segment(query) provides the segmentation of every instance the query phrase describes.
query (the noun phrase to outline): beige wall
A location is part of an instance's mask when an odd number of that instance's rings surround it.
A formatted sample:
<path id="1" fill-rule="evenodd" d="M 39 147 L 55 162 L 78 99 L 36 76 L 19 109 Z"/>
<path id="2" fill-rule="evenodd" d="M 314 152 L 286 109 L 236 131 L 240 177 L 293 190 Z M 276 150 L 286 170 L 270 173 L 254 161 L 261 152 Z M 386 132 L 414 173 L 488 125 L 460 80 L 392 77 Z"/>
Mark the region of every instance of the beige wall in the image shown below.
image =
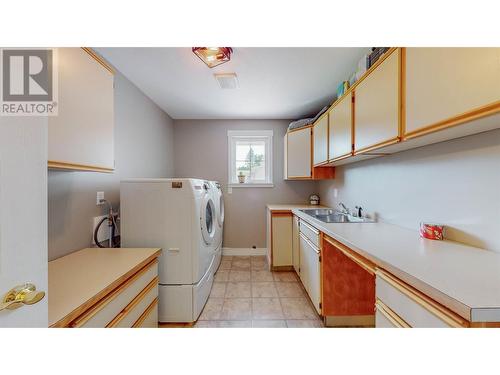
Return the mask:
<path id="1" fill-rule="evenodd" d="M 266 203 L 305 203 L 310 195 L 315 192 L 316 184 L 312 182 L 296 181 L 283 181 L 283 138 L 289 121 L 283 120 L 174 120 L 174 131 L 175 173 L 177 177 L 188 177 L 201 178 L 220 181 L 224 185 L 225 199 L 225 208 L 224 247 L 239 248 L 248 248 L 254 246 L 261 249 L 266 246 L 265 232 L 266 218 Z M 273 130 L 273 154 L 274 158 L 273 171 L 274 188 L 233 188 L 232 194 L 227 194 L 228 167 L 227 130 L 254 130 L 256 129 Z"/>
<path id="2" fill-rule="evenodd" d="M 116 209 L 119 204 L 119 179 L 131 177 L 173 177 L 173 120 L 149 99 L 135 86 L 122 75 L 116 74 L 115 79 L 115 147 L 116 169 L 113 174 L 107 174 L 83 172 L 68 172 L 50 171 L 48 176 L 49 260 L 57 258 L 82 248 L 89 247 L 92 242 L 92 229 L 93 217 L 105 214 L 102 208 L 96 206 L 96 191 L 105 191 L 105 198 L 111 202 Z"/>
<path id="3" fill-rule="evenodd" d="M 388 156 L 352 164 L 337 168 L 335 180 L 318 183 L 322 202 L 333 207 L 341 200 L 349 207 L 360 205 L 369 213 L 377 213 L 382 220 L 417 230 L 420 221 L 431 221 L 445 224 L 448 228 L 447 234 L 448 238 L 480 247 L 500 251 L 500 129 L 488 132 L 424 147 Z M 336 188 L 338 197 L 334 198 Z"/>

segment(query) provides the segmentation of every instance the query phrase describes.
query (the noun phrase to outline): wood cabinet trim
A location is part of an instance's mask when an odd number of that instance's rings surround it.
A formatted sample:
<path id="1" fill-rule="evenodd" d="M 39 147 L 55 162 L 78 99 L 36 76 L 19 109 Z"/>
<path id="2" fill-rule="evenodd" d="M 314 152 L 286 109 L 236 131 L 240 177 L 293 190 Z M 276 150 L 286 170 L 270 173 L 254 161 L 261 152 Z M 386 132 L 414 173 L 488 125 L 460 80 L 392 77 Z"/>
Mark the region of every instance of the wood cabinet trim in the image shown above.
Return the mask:
<path id="1" fill-rule="evenodd" d="M 376 275 L 381 278 L 393 287 L 416 303 L 418 304 L 441 320 L 452 327 L 467 327 L 471 326 L 469 322 L 435 301 L 418 290 L 408 285 L 391 274 L 381 269 L 377 269 Z"/>
<path id="2" fill-rule="evenodd" d="M 376 301 L 375 307 L 377 311 L 378 311 L 387 319 L 394 325 L 399 328 L 411 328 L 411 326 L 407 323 L 380 300 L 378 298 Z"/>
<path id="3" fill-rule="evenodd" d="M 133 325 L 132 328 L 136 328 L 140 327 L 145 320 L 153 309 L 155 308 L 158 303 L 158 297 L 156 297 L 153 301 L 147 308 L 144 312 Z"/>
<path id="4" fill-rule="evenodd" d="M 314 126 L 311 124 L 306 126 L 293 129 L 287 131 L 287 134 L 303 130 L 312 128 Z"/>
<path id="5" fill-rule="evenodd" d="M 107 70 L 112 74 L 115 75 L 115 71 L 111 66 L 111 65 L 95 52 L 92 48 L 86 47 L 81 47 L 81 48 L 100 64 Z"/>
<path id="6" fill-rule="evenodd" d="M 157 276 L 121 311 L 105 328 L 111 328 L 115 326 L 127 316 L 128 316 L 131 311 L 140 303 L 153 288 L 158 285 L 159 281 L 159 277 Z"/>
<path id="7" fill-rule="evenodd" d="M 399 137 L 395 137 L 386 141 L 375 144 L 368 147 L 362 148 L 354 151 L 353 155 L 356 155 L 365 154 L 375 150 L 395 144 L 399 142 L 400 138 Z M 383 153 L 376 153 L 383 155 Z"/>
<path id="8" fill-rule="evenodd" d="M 360 78 L 360 79 L 353 84 L 342 96 L 334 101 L 330 107 L 331 108 L 332 108 L 339 103 L 336 102 L 340 102 L 346 95 L 355 90 L 356 87 L 364 80 L 393 53 L 399 48 L 397 47 L 391 47 L 388 51 L 383 54 Z"/>
<path id="9" fill-rule="evenodd" d="M 159 263 L 157 258 L 160 254 L 161 250 L 159 250 L 139 264 L 93 297 L 63 318 L 50 326 L 55 328 L 68 327 L 83 314 L 92 309 L 103 300 L 116 291 L 125 283 L 132 279 L 136 274 L 146 272 L 154 264 Z"/>
<path id="10" fill-rule="evenodd" d="M 458 115 L 442 121 L 420 128 L 420 129 L 409 132 L 403 134 L 403 140 L 408 140 L 429 134 L 435 132 L 456 126 L 471 121 L 475 120 L 495 114 L 500 112 L 500 100 L 495 102 L 475 109 Z"/>
<path id="11" fill-rule="evenodd" d="M 158 261 L 156 258 L 155 260 L 142 269 L 127 280 L 101 300 L 96 304 L 89 309 L 71 323 L 71 327 L 80 327 L 93 317 L 124 291 L 133 283 L 136 281 L 153 267 L 157 267 Z"/>
<path id="12" fill-rule="evenodd" d="M 113 173 L 115 168 L 97 167 L 99 166 L 85 165 L 72 163 L 56 161 L 48 160 L 48 168 L 53 169 L 66 170 L 70 170 L 87 171 L 92 172 Z"/>
<path id="13" fill-rule="evenodd" d="M 353 261 L 364 269 L 370 274 L 375 275 L 376 271 L 376 267 L 374 263 L 364 258 L 354 251 L 350 249 L 346 246 L 326 235 L 325 234 L 324 240 L 336 248 Z"/>

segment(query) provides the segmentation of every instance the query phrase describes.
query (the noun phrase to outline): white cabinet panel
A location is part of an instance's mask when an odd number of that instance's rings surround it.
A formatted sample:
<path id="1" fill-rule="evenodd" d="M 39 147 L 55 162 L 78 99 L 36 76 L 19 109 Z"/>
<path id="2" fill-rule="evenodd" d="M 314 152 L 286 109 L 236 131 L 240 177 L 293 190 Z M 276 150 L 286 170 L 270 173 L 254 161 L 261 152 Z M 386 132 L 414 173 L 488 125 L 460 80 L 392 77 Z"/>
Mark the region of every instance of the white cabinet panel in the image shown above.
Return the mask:
<path id="1" fill-rule="evenodd" d="M 405 52 L 406 68 L 406 116 L 405 133 L 413 133 L 446 120 L 500 101 L 500 48 L 406 48 Z"/>
<path id="2" fill-rule="evenodd" d="M 328 160 L 328 114 L 326 114 L 316 122 L 313 128 L 313 164 L 316 165 L 327 162 Z"/>
<path id="3" fill-rule="evenodd" d="M 355 152 L 359 152 L 368 149 L 373 148 L 391 141 L 396 141 L 399 134 L 399 59 L 400 51 L 398 48 L 389 56 L 369 75 L 355 88 L 355 98 L 354 102 L 355 114 L 354 118 L 355 140 Z"/>
<path id="4" fill-rule="evenodd" d="M 300 274 L 301 280 L 317 312 L 321 313 L 320 303 L 321 305 L 321 290 L 320 267 L 320 251 L 302 234 L 300 234 L 300 246 L 301 272 Z"/>
<path id="5" fill-rule="evenodd" d="M 333 159 L 348 155 L 350 155 L 352 151 L 352 92 L 350 92 L 341 99 L 329 113 L 329 159 Z"/>
<path id="6" fill-rule="evenodd" d="M 58 48 L 58 115 L 49 118 L 48 143 L 48 158 L 50 167 L 71 169 L 111 171 L 114 167 L 114 107 L 113 74 L 99 62 L 82 48 Z"/>
<path id="7" fill-rule="evenodd" d="M 311 163 L 311 127 L 303 129 L 292 131 L 287 134 L 287 178 L 311 178 L 312 174 Z"/>
<path id="8" fill-rule="evenodd" d="M 292 241 L 292 251 L 293 265 L 294 269 L 297 274 L 300 274 L 300 247 L 299 226 L 300 220 L 297 216 L 293 216 Z"/>
<path id="9" fill-rule="evenodd" d="M 272 243 L 272 266 L 275 267 L 290 266 L 293 264 L 292 255 L 292 221 L 293 219 L 291 214 L 271 214 L 271 227 L 272 235 L 271 233 Z"/>

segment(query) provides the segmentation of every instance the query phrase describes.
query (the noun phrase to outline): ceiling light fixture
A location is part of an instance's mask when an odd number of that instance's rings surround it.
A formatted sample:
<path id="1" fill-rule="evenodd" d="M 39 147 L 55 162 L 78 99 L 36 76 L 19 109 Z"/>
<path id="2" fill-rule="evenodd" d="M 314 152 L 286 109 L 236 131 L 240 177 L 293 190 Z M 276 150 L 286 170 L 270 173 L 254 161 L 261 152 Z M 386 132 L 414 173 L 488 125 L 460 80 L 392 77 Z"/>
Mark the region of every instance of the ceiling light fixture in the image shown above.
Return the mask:
<path id="1" fill-rule="evenodd" d="M 230 61 L 231 55 L 233 51 L 231 47 L 192 47 L 192 52 L 196 55 L 210 68 L 217 66 L 226 62 Z"/>

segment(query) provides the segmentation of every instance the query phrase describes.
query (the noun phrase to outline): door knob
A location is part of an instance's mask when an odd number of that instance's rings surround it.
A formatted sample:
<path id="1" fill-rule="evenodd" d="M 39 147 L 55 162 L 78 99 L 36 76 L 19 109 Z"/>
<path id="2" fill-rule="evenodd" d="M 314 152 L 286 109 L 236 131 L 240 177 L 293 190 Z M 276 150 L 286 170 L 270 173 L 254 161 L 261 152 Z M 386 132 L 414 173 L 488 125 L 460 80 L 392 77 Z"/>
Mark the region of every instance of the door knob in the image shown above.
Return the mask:
<path id="1" fill-rule="evenodd" d="M 23 305 L 31 305 L 36 303 L 43 299 L 46 293 L 42 291 L 36 291 L 36 286 L 30 283 L 26 283 L 15 287 L 5 294 L 2 299 L 0 303 L 0 311 L 6 309 L 13 310 L 18 308 Z"/>

